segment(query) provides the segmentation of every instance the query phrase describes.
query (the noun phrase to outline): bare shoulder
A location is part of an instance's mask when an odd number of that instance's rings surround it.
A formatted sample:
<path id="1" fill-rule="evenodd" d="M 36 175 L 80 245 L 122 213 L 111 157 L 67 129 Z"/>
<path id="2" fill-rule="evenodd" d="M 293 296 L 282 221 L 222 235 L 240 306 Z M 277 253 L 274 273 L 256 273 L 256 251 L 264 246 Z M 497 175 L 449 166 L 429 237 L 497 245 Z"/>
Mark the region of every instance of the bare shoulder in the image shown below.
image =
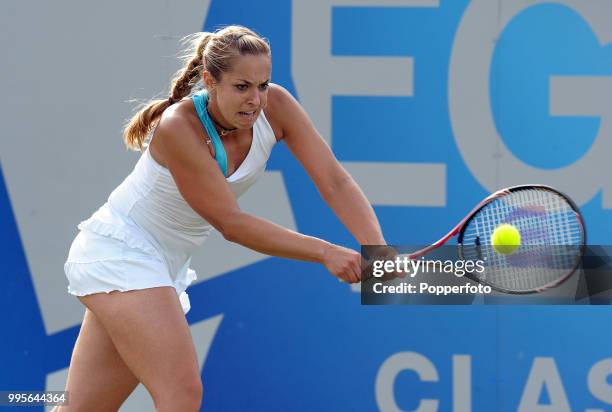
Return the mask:
<path id="1" fill-rule="evenodd" d="M 268 98 L 266 109 L 266 115 L 269 110 L 272 117 L 276 117 L 284 112 L 288 108 L 287 106 L 298 104 L 294 97 L 291 94 L 291 93 L 282 86 L 274 83 L 270 83 L 269 87 Z"/>
<path id="2" fill-rule="evenodd" d="M 270 84 L 268 100 L 268 110 L 265 115 L 273 120 L 270 122 L 280 129 L 281 134 L 276 136 L 279 140 L 282 138 L 287 142 L 293 138 L 298 138 L 302 136 L 312 135 L 316 133 L 310 118 L 296 98 L 294 98 L 290 92 L 280 85 Z"/>
<path id="3" fill-rule="evenodd" d="M 296 99 L 284 87 L 274 83 L 270 83 L 267 105 L 264 111 L 268 120 L 272 127 L 278 140 L 284 139 L 287 129 L 287 125 L 293 117 L 295 112 L 300 106 Z"/>
<path id="4" fill-rule="evenodd" d="M 182 156 L 190 154 L 200 154 L 208 150 L 207 146 L 203 144 L 205 137 L 198 118 L 192 103 L 188 100 L 184 100 L 175 104 L 165 110 L 155 130 L 149 149 L 155 160 L 163 166 L 168 168 L 168 163 L 171 157 Z"/>

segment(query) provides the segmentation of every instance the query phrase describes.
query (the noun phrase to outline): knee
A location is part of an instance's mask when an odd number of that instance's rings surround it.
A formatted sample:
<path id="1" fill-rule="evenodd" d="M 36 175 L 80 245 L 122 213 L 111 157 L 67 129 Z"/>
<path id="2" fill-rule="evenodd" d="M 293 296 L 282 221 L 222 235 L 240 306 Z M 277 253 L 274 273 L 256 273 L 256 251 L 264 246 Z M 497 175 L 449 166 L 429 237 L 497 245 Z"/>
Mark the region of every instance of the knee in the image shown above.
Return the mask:
<path id="1" fill-rule="evenodd" d="M 203 397 L 203 385 L 202 380 L 199 375 L 197 378 L 189 380 L 185 385 L 184 390 L 184 394 L 187 399 L 194 402 L 194 404 L 197 404 L 197 409 L 199 410 Z"/>
<path id="2" fill-rule="evenodd" d="M 154 400 L 157 407 L 161 410 L 163 410 L 199 411 L 202 403 L 203 395 L 203 384 L 199 375 L 194 377 L 185 378 L 175 382 L 171 385 L 167 385 L 164 391 L 157 396 Z"/>

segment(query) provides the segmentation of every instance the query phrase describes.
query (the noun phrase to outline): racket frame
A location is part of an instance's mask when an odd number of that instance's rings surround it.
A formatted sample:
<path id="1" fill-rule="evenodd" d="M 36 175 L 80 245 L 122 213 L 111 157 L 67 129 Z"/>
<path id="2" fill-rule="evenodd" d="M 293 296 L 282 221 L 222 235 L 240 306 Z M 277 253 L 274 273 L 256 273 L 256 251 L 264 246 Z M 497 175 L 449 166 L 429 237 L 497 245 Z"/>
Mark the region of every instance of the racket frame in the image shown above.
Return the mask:
<path id="1" fill-rule="evenodd" d="M 489 286 L 494 290 L 509 294 L 521 294 L 519 295 L 538 293 L 557 286 L 567 280 L 575 271 L 578 268 L 586 246 L 586 231 L 583 218 L 576 204 L 565 194 L 550 186 L 539 184 L 527 184 L 513 186 L 501 189 L 488 196 L 477 205 L 450 231 L 444 236 L 431 245 L 417 251 L 407 254 L 410 259 L 415 259 L 421 257 L 442 246 L 458 234 L 457 246 L 459 258 L 463 261 L 462 243 L 465 230 L 470 222 L 480 210 L 495 200 L 511 193 L 531 189 L 535 189 L 549 191 L 561 196 L 570 206 L 575 214 L 580 226 L 582 238 L 582 243 L 579 250 L 579 256 L 573 268 L 564 276 L 555 281 L 536 289 L 526 290 L 512 290 L 493 285 L 468 273 L 465 276 L 479 283 Z"/>

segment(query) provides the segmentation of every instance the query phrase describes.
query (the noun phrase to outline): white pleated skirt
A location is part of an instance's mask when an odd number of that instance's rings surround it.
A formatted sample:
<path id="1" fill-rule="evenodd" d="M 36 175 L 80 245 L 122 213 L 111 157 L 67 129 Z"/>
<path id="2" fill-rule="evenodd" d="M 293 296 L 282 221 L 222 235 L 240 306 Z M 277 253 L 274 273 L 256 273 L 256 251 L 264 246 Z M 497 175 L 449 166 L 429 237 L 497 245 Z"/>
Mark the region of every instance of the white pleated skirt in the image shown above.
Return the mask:
<path id="1" fill-rule="evenodd" d="M 114 237 L 104 235 L 87 230 L 81 230 L 72 243 L 67 260 L 64 266 L 65 273 L 68 280 L 68 293 L 78 297 L 103 292 L 139 290 L 148 288 L 168 286 L 175 288 L 185 315 L 190 309 L 190 301 L 185 289 L 197 277 L 192 270 L 186 271 L 189 279 L 174 279 L 170 275 L 166 264 L 162 258 L 139 248 L 133 247 L 121 240 Z"/>

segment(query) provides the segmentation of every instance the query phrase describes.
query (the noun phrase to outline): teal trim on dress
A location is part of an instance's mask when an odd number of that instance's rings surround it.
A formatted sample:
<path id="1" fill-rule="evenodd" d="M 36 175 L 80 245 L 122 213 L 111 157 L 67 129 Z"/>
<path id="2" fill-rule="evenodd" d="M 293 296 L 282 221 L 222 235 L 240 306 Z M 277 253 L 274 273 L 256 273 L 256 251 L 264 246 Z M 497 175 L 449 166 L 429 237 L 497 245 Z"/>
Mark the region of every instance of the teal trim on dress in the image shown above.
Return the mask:
<path id="1" fill-rule="evenodd" d="M 224 176 L 227 177 L 227 155 L 219 135 L 213 123 L 207 110 L 208 92 L 204 89 L 191 97 L 200 120 L 212 142 L 215 152 L 215 159 L 219 165 Z"/>

